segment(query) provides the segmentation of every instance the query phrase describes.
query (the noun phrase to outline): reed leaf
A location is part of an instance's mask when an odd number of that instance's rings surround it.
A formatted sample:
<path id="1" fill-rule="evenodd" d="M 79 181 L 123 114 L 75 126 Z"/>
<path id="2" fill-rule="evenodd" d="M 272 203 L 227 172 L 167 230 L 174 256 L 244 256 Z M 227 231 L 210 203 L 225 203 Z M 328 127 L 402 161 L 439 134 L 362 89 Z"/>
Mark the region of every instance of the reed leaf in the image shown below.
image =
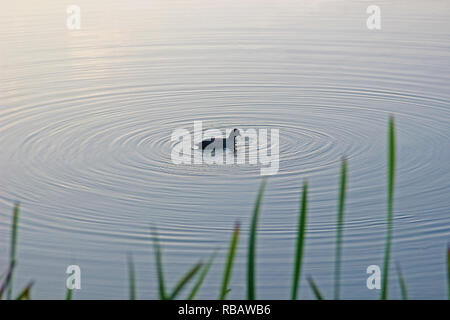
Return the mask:
<path id="1" fill-rule="evenodd" d="M 203 264 L 199 262 L 190 269 L 179 281 L 172 292 L 172 294 L 167 299 L 171 300 L 175 299 L 188 282 L 195 276 L 198 271 L 202 268 Z"/>
<path id="2" fill-rule="evenodd" d="M 15 266 L 16 264 L 16 254 L 18 229 L 19 213 L 20 203 L 16 202 L 13 209 L 12 231 L 10 249 L 10 266 Z M 14 268 L 11 268 L 11 272 L 7 285 L 7 300 L 11 299 L 12 291 L 13 278 Z"/>
<path id="3" fill-rule="evenodd" d="M 66 293 L 65 301 L 66 300 L 72 300 L 73 296 L 73 289 L 71 289 L 67 288 Z"/>
<path id="4" fill-rule="evenodd" d="M 344 215 L 344 208 L 346 191 L 347 179 L 347 160 L 343 158 L 341 166 L 341 174 L 339 190 L 338 206 L 337 223 L 336 243 L 335 262 L 335 269 L 334 298 L 335 300 L 339 300 L 340 296 L 340 278 L 341 262 L 342 242 L 342 238 Z"/>
<path id="5" fill-rule="evenodd" d="M 388 148 L 388 175 L 387 206 L 387 228 L 385 249 L 384 260 L 384 264 L 382 278 L 381 299 L 385 301 L 388 297 L 388 283 L 389 265 L 391 246 L 392 237 L 393 221 L 393 199 L 394 191 L 395 169 L 395 136 L 394 119 L 392 115 L 389 120 Z"/>
<path id="6" fill-rule="evenodd" d="M 317 300 L 324 300 L 323 296 L 320 292 L 320 291 L 312 278 L 313 277 L 308 277 L 307 280 Z"/>
<path id="7" fill-rule="evenodd" d="M 405 279 L 404 279 L 400 265 L 397 262 L 397 273 L 399 281 L 399 285 L 401 293 L 401 296 L 403 300 L 408 300 L 407 289 Z"/>
<path id="8" fill-rule="evenodd" d="M 205 278 L 214 260 L 216 253 L 214 253 L 209 259 L 208 261 L 203 267 L 198 279 L 191 291 L 191 292 L 188 297 L 187 300 L 193 300 L 195 297 Z"/>
<path id="9" fill-rule="evenodd" d="M 249 239 L 248 248 L 248 255 L 247 278 L 247 300 L 253 300 L 256 298 L 255 289 L 255 273 L 256 275 L 255 266 L 256 244 L 256 237 L 259 214 L 260 207 L 266 183 L 266 180 L 264 179 L 259 189 L 253 213 L 251 222 Z"/>
<path id="10" fill-rule="evenodd" d="M 447 278 L 448 286 L 447 284 L 448 290 L 448 300 L 450 300 L 450 244 L 449 242 L 447 249 Z"/>
<path id="11" fill-rule="evenodd" d="M 153 241 L 155 260 L 157 272 L 159 292 L 159 296 L 160 300 L 165 300 L 166 296 L 164 278 L 162 262 L 161 250 L 158 238 L 156 227 L 154 227 L 152 231 L 153 237 Z"/>
<path id="12" fill-rule="evenodd" d="M 135 268 L 132 254 L 130 252 L 127 257 L 128 272 L 129 278 L 129 300 L 136 300 L 136 289 L 135 272 Z"/>
<path id="13" fill-rule="evenodd" d="M 3 294 L 7 289 L 10 282 L 13 271 L 15 267 L 15 265 L 13 261 L 12 263 L 10 263 L 8 270 L 6 273 L 5 279 L 3 281 L 0 286 L 0 300 L 1 298 L 2 300 Z"/>
<path id="14" fill-rule="evenodd" d="M 222 284 L 219 297 L 219 300 L 223 300 L 226 299 L 226 296 L 230 290 L 229 287 L 229 283 L 231 276 L 233 264 L 239 237 L 240 229 L 239 221 L 237 222 L 234 229 L 230 242 L 227 259 L 226 258 L 226 263 L 223 276 Z"/>
<path id="15" fill-rule="evenodd" d="M 33 284 L 33 282 L 30 282 L 17 297 L 16 300 L 30 300 L 30 299 L 31 293 L 30 295 L 31 288 Z"/>
<path id="16" fill-rule="evenodd" d="M 296 246 L 295 251 L 295 257 L 293 275 L 292 285 L 291 292 L 291 299 L 296 301 L 300 279 L 304 247 L 305 237 L 306 224 L 307 212 L 307 195 L 308 185 L 306 181 L 303 182 L 303 188 L 300 205 L 298 225 L 297 238 Z"/>

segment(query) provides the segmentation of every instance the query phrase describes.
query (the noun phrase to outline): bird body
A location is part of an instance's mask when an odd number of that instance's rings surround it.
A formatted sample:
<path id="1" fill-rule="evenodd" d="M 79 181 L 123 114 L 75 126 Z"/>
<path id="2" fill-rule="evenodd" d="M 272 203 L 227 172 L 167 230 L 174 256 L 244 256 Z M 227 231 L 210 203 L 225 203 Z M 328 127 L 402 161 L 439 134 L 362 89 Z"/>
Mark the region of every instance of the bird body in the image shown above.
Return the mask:
<path id="1" fill-rule="evenodd" d="M 214 138 L 206 139 L 202 141 L 197 145 L 201 150 L 210 149 L 217 149 L 221 148 L 224 149 L 228 148 L 232 148 L 236 151 L 236 142 L 235 138 L 240 135 L 240 133 L 238 129 L 233 129 L 230 134 L 228 138 Z"/>

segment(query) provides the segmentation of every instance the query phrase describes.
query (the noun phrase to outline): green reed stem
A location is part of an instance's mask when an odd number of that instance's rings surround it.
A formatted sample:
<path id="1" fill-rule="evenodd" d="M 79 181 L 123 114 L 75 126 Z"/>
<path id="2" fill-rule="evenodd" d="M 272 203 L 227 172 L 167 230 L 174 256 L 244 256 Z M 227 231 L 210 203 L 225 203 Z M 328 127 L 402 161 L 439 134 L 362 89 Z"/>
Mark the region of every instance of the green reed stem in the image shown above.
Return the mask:
<path id="1" fill-rule="evenodd" d="M 324 300 L 323 295 L 321 294 L 319 289 L 312 278 L 313 277 L 308 277 L 307 279 L 310 286 L 317 300 Z"/>
<path id="2" fill-rule="evenodd" d="M 33 285 L 33 282 L 30 282 L 19 294 L 16 299 L 17 300 L 30 300 L 31 296 L 31 289 Z"/>
<path id="3" fill-rule="evenodd" d="M 13 210 L 12 231 L 11 241 L 10 248 L 10 260 L 11 272 L 7 288 L 7 299 L 9 300 L 11 299 L 13 283 L 14 266 L 16 265 L 16 255 L 18 228 L 19 214 L 19 210 L 20 206 L 19 203 L 15 203 Z"/>
<path id="4" fill-rule="evenodd" d="M 166 298 L 164 279 L 164 276 L 162 263 L 161 250 L 157 234 L 157 232 L 156 228 L 153 228 L 153 240 L 154 250 L 155 260 L 157 272 L 159 291 L 159 296 L 160 300 L 165 300 Z"/>
<path id="5" fill-rule="evenodd" d="M 401 296 L 403 300 L 408 300 L 407 289 L 405 279 L 404 279 L 400 265 L 397 262 L 397 272 L 399 283 L 400 290 L 401 292 Z"/>
<path id="6" fill-rule="evenodd" d="M 68 288 L 67 287 L 65 300 L 72 300 L 73 294 L 73 290 Z"/>
<path id="7" fill-rule="evenodd" d="M 192 289 L 191 292 L 188 297 L 187 300 L 192 300 L 194 299 L 204 280 L 212 264 L 216 254 L 214 253 L 207 262 L 202 269 L 202 270 L 196 283 Z"/>
<path id="8" fill-rule="evenodd" d="M 238 222 L 237 222 L 234 228 L 234 230 L 231 238 L 230 243 L 229 249 L 223 276 L 222 284 L 219 297 L 219 300 L 224 300 L 230 290 L 229 287 L 229 283 L 231 276 L 234 258 L 238 242 L 240 230 L 240 226 Z"/>
<path id="9" fill-rule="evenodd" d="M 135 268 L 132 254 L 130 252 L 127 257 L 128 265 L 129 285 L 129 300 L 136 300 L 136 289 L 135 272 Z"/>
<path id="10" fill-rule="evenodd" d="M 389 120 L 388 150 L 388 180 L 387 203 L 387 229 L 385 250 L 384 263 L 382 278 L 381 299 L 383 300 L 387 299 L 388 295 L 388 284 L 389 262 L 390 256 L 392 235 L 393 223 L 393 200 L 394 190 L 395 168 L 395 136 L 394 119 L 392 115 Z"/>
<path id="11" fill-rule="evenodd" d="M 295 252 L 295 256 L 292 285 L 291 294 L 291 299 L 296 301 L 300 279 L 303 253 L 304 249 L 305 235 L 306 226 L 307 210 L 307 195 L 308 185 L 306 181 L 304 181 L 302 195 L 300 204 L 299 215 L 297 236 L 297 240 Z"/>
<path id="12" fill-rule="evenodd" d="M 343 224 L 344 212 L 344 208 L 346 191 L 347 177 L 347 161 L 343 158 L 341 168 L 341 173 L 338 204 L 337 227 L 336 241 L 335 264 L 335 269 L 334 298 L 335 300 L 339 300 L 340 296 L 340 277 L 341 263 L 342 241 Z"/>
<path id="13" fill-rule="evenodd" d="M 447 270 L 448 292 L 448 300 L 450 300 L 450 244 L 449 242 L 447 249 Z"/>
<path id="14" fill-rule="evenodd" d="M 179 281 L 172 292 L 168 299 L 171 300 L 175 299 L 181 291 L 187 284 L 197 273 L 202 267 L 204 265 L 200 262 L 199 262 L 190 269 Z"/>
<path id="15" fill-rule="evenodd" d="M 251 222 L 249 239 L 248 248 L 248 255 L 247 278 L 247 300 L 253 300 L 256 298 L 255 289 L 255 273 L 256 275 L 255 266 L 256 244 L 256 238 L 257 228 L 259 213 L 260 206 L 266 183 L 266 180 L 263 180 L 258 193 L 255 205 Z"/>

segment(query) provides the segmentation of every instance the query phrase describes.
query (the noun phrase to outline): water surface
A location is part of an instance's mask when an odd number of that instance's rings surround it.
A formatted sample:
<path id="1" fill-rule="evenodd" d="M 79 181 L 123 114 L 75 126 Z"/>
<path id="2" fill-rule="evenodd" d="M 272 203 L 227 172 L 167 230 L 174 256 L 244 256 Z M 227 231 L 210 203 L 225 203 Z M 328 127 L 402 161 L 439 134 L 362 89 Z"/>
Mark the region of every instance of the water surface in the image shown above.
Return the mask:
<path id="1" fill-rule="evenodd" d="M 310 183 L 310 205 L 303 275 L 312 275 L 327 298 L 332 296 L 337 188 L 341 156 L 349 160 L 349 186 L 345 218 L 342 285 L 342 298 L 375 299 L 380 292 L 366 289 L 367 265 L 382 265 L 386 208 L 386 132 L 388 115 L 395 114 L 398 140 L 398 164 L 395 203 L 393 258 L 402 265 L 411 298 L 446 298 L 445 252 L 450 233 L 450 127 L 450 18 L 450 4 L 446 1 L 378 1 L 382 15 L 382 30 L 370 31 L 366 27 L 368 1 L 129 1 L 76 1 L 82 10 L 82 28 L 77 31 L 66 30 L 66 4 L 48 0 L 33 4 L 12 3 L 4 5 L 0 13 L 0 225 L 0 266 L 6 268 L 12 203 L 18 199 L 22 204 L 16 289 L 31 279 L 36 280 L 33 295 L 37 298 L 63 298 L 65 289 L 66 265 L 79 264 L 82 271 L 82 289 L 75 293 L 76 298 L 127 298 L 126 253 L 132 252 L 137 264 L 138 297 L 154 299 L 158 296 L 149 232 L 150 225 L 157 225 L 162 242 L 168 282 L 172 286 L 189 265 L 206 258 L 217 248 L 219 255 L 198 297 L 214 298 L 218 293 L 226 247 L 235 221 L 241 221 L 243 230 L 231 286 L 230 298 L 244 298 L 248 222 L 261 177 L 258 166 L 175 165 L 170 161 L 172 131 L 181 127 L 192 130 L 194 121 L 202 120 L 204 128 L 263 128 L 280 130 L 280 172 L 269 179 L 260 220 L 257 265 L 258 298 L 288 299 L 294 247 L 300 187 L 304 178 Z M 393 267 L 390 298 L 400 297 Z M 300 298 L 312 298 L 310 290 L 302 278 Z"/>

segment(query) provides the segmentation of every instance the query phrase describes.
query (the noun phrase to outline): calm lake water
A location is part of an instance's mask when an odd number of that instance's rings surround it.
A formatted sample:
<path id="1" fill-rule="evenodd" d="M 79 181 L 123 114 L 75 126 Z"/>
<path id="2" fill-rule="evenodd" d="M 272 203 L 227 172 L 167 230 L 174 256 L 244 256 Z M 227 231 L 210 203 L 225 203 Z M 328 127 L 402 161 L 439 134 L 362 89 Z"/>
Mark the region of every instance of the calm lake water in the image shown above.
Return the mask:
<path id="1" fill-rule="evenodd" d="M 342 298 L 378 299 L 379 291 L 366 289 L 367 265 L 382 265 L 385 235 L 386 197 L 386 133 L 389 114 L 395 114 L 398 145 L 393 251 L 392 258 L 401 264 L 411 298 L 446 298 L 446 249 L 450 236 L 450 3 L 446 1 L 238 1 L 98 1 L 76 0 L 81 9 L 81 30 L 71 31 L 66 28 L 66 3 L 48 0 L 23 4 L 21 0 L 2 5 L 0 17 L 0 267 L 6 269 L 13 201 L 19 200 L 22 205 L 15 290 L 31 279 L 35 280 L 34 298 L 64 298 L 67 265 L 78 264 L 82 271 L 82 289 L 74 293 L 76 298 L 128 298 L 126 254 L 132 252 L 136 262 L 139 298 L 157 299 L 157 287 L 149 230 L 155 224 L 160 232 L 167 280 L 171 287 L 190 265 L 218 250 L 218 255 L 198 298 L 217 298 L 226 250 L 234 222 L 240 221 L 243 229 L 232 280 L 230 298 L 244 298 L 248 223 L 261 177 L 258 166 L 176 165 L 171 162 L 171 133 L 180 127 L 192 130 L 194 121 L 203 120 L 203 128 L 255 128 L 280 129 L 280 171 L 269 179 L 262 208 L 258 238 L 257 298 L 289 298 L 300 188 L 304 178 L 311 184 L 305 258 L 299 297 L 313 298 L 304 276 L 312 275 L 327 298 L 332 297 L 337 189 L 341 156 L 349 160 L 349 185 L 345 219 L 342 273 Z M 381 7 L 382 30 L 368 30 L 366 7 L 374 3 Z M 390 298 L 400 298 L 395 269 L 392 263 Z"/>

